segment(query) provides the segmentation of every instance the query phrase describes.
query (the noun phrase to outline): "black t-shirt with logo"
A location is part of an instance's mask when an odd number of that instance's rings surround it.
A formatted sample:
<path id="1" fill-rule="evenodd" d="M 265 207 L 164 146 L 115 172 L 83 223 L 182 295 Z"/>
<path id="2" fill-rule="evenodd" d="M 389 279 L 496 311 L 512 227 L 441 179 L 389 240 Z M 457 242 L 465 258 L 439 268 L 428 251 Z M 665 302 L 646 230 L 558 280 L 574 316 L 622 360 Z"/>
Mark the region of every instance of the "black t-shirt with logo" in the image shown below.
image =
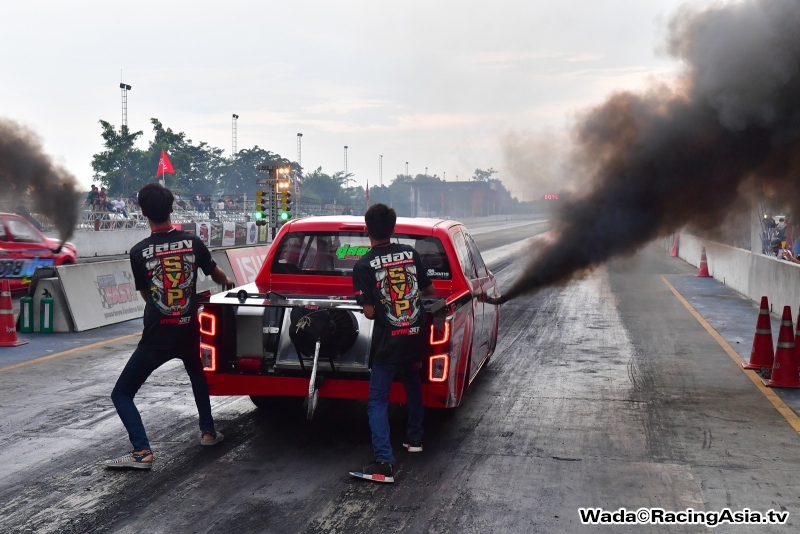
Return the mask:
<path id="1" fill-rule="evenodd" d="M 201 268 L 206 275 L 212 275 L 216 265 L 209 251 L 198 236 L 173 229 L 169 231 L 153 232 L 151 236 L 136 244 L 130 251 L 130 260 L 134 276 L 136 290 L 148 292 L 144 314 L 144 327 L 139 346 L 158 349 L 191 349 L 199 344 L 199 327 L 196 315 L 198 307 L 196 293 L 197 269 Z"/>
<path id="2" fill-rule="evenodd" d="M 416 250 L 410 246 L 393 243 L 374 247 L 355 263 L 353 271 L 353 285 L 360 302 L 374 306 L 376 312 L 372 340 L 372 363 L 377 364 L 392 364 L 413 361 L 421 358 L 425 340 L 425 314 L 420 297 L 421 292 L 431 284 Z"/>

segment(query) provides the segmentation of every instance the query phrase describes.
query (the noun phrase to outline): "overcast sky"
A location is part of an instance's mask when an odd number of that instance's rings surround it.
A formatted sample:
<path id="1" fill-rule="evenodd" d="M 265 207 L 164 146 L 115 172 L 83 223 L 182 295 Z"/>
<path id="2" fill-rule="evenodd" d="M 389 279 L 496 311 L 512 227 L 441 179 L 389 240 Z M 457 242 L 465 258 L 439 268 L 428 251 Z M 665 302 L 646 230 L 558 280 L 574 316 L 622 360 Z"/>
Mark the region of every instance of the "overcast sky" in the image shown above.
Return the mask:
<path id="1" fill-rule="evenodd" d="M 0 32 L 0 115 L 29 125 L 43 137 L 46 149 L 88 186 L 91 182 L 91 156 L 101 149 L 99 118 L 120 125 L 120 72 L 129 85 L 129 127 L 145 131 L 142 147 L 152 138 L 149 121 L 152 116 L 195 141 L 205 141 L 231 152 L 231 113 L 240 114 L 238 148 L 258 145 L 295 160 L 297 132 L 303 132 L 302 166 L 332 172 L 343 170 L 343 146 L 348 145 L 348 169 L 361 185 L 378 181 L 378 158 L 382 153 L 384 183 L 403 171 L 407 160 L 410 173 L 446 174 L 447 180 L 468 179 L 476 167 L 506 171 L 501 143 L 506 133 L 564 128 L 576 113 L 617 89 L 642 87 L 651 76 L 670 76 L 678 69 L 673 60 L 658 52 L 670 16 L 682 2 L 673 0 L 448 1 L 402 2 L 350 1 L 125 1 L 3 1 Z"/>

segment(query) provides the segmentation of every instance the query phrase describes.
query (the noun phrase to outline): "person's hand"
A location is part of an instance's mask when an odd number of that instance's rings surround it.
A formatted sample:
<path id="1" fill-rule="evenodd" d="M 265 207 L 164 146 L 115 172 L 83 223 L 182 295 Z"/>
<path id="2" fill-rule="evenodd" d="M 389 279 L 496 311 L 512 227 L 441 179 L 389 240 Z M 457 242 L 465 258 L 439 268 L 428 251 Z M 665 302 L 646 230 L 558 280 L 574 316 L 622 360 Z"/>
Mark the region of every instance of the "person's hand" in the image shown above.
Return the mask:
<path id="1" fill-rule="evenodd" d="M 236 282 L 231 279 L 232 278 L 226 277 L 226 281 L 222 284 L 224 289 L 226 290 L 230 290 L 234 288 L 236 286 Z"/>

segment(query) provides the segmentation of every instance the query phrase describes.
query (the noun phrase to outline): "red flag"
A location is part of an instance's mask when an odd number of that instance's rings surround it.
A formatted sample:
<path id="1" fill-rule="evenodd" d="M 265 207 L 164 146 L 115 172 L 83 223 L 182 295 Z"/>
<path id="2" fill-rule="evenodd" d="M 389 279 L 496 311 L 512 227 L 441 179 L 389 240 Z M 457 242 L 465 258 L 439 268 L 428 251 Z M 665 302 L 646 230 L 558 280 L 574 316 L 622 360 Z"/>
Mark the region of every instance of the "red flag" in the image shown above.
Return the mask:
<path id="1" fill-rule="evenodd" d="M 174 169 L 168 157 L 166 152 L 162 149 L 157 171 L 156 176 L 160 176 L 166 173 L 175 173 Z"/>
<path id="2" fill-rule="evenodd" d="M 367 178 L 366 191 L 366 201 L 368 204 L 370 200 L 369 187 L 368 180 Z"/>

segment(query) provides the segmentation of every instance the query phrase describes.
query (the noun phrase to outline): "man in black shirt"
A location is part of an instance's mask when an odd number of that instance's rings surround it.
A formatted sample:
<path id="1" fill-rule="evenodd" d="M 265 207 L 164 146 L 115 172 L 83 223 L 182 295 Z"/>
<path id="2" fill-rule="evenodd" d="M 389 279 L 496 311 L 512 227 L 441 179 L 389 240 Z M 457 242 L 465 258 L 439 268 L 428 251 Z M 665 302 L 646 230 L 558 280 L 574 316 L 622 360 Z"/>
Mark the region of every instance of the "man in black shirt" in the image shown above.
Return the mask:
<path id="1" fill-rule="evenodd" d="M 370 386 L 368 413 L 375 459 L 374 463 L 350 474 L 357 477 L 378 482 L 394 482 L 393 473 L 394 458 L 390 440 L 388 413 L 389 394 L 394 376 L 401 374 L 406 392 L 409 415 L 407 437 L 403 444 L 409 452 L 422 452 L 423 417 L 424 413 L 419 372 L 420 364 L 425 348 L 425 315 L 420 296 L 434 294 L 434 288 L 423 267 L 418 252 L 410 246 L 389 242 L 396 223 L 396 212 L 383 204 L 374 204 L 365 213 L 366 233 L 371 243 L 371 250 L 356 262 L 353 271 L 353 282 L 356 295 L 366 317 L 375 321 L 372 339 Z"/>
<path id="2" fill-rule="evenodd" d="M 223 434 L 215 432 L 207 384 L 199 356 L 199 325 L 196 317 L 198 305 L 196 291 L 197 269 L 201 269 L 217 283 L 232 288 L 235 284 L 215 263 L 210 253 L 198 236 L 175 230 L 170 219 L 174 199 L 170 190 L 152 182 L 141 189 L 137 198 L 143 213 L 147 218 L 153 234 L 130 249 L 130 258 L 136 287 L 145 301 L 144 326 L 140 342 L 121 374 L 110 396 L 127 431 L 134 449 L 132 453 L 105 462 L 106 467 L 150 469 L 154 459 L 140 415 L 133 401 L 136 393 L 152 372 L 171 359 L 180 357 L 189 376 L 200 418 L 201 445 L 213 445 L 223 440 Z"/>

